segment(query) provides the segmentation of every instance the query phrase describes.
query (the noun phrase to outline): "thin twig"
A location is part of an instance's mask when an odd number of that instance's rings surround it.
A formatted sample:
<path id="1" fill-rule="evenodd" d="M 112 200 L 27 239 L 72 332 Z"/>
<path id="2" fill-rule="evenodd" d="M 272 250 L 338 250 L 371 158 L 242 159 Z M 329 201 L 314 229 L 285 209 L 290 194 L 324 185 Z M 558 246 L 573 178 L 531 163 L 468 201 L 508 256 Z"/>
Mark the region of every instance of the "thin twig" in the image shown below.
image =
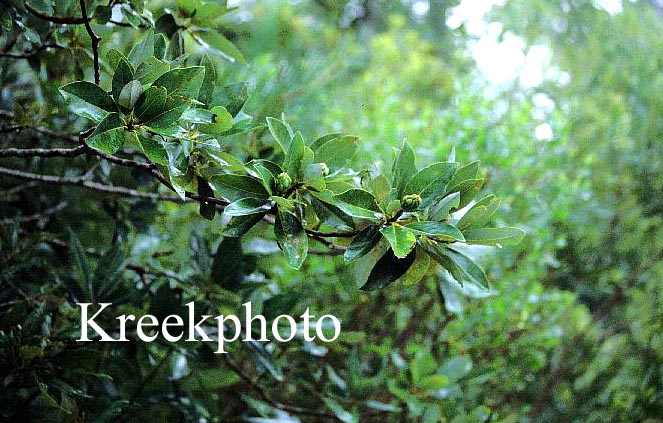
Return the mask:
<path id="1" fill-rule="evenodd" d="M 67 202 L 63 201 L 58 204 L 57 205 L 31 215 L 25 216 L 20 216 L 13 218 L 6 218 L 1 221 L 4 224 L 10 225 L 16 222 L 22 222 L 20 223 L 30 222 L 43 219 L 48 216 L 55 214 L 63 210 L 68 206 Z"/>
<path id="2" fill-rule="evenodd" d="M 79 2 L 85 27 L 91 42 L 93 54 L 94 70 L 94 74 L 95 84 L 98 85 L 100 84 L 100 76 L 99 53 L 99 45 L 101 38 L 93 30 L 90 24 L 89 18 L 87 14 L 87 8 L 85 0 L 80 0 Z"/>
<path id="3" fill-rule="evenodd" d="M 16 149 L 14 148 L 0 149 L 0 158 L 11 158 L 9 157 L 17 158 L 40 157 L 75 157 L 86 153 L 87 149 L 85 145 L 73 148 L 54 148 Z"/>
<path id="4" fill-rule="evenodd" d="M 76 178 L 51 176 L 38 174 L 0 167 L 0 175 L 4 175 L 48 184 L 80 186 L 96 191 L 104 193 L 117 195 L 124 197 L 147 199 L 155 201 L 168 201 L 178 203 L 184 202 L 177 197 L 144 192 L 124 187 L 106 185 L 96 182 L 90 181 L 85 178 L 80 177 Z"/>
<path id="5" fill-rule="evenodd" d="M 85 18 L 70 16 L 48 15 L 36 9 L 27 2 L 24 2 L 24 6 L 26 10 L 38 18 L 46 21 L 58 24 L 72 24 L 70 25 L 85 24 Z"/>
<path id="6" fill-rule="evenodd" d="M 27 59 L 32 57 L 49 48 L 61 49 L 65 48 L 57 44 L 53 44 L 49 43 L 50 44 L 43 44 L 36 48 L 31 50 L 20 53 L 0 52 L 0 57 L 15 59 Z"/>

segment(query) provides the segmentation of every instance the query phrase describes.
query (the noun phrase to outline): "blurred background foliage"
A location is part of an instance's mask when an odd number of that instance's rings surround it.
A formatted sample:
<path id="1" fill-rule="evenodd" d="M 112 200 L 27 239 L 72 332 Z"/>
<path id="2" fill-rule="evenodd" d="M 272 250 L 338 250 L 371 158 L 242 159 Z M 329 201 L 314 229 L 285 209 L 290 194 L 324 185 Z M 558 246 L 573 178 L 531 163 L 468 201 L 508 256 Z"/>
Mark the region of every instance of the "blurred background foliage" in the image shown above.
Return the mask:
<path id="1" fill-rule="evenodd" d="M 361 136 L 360 157 L 370 169 L 385 169 L 404 138 L 414 146 L 420 165 L 447 158 L 453 147 L 460 162 L 481 159 L 489 190 L 503 199 L 501 218 L 526 230 L 528 235 L 516 248 L 477 250 L 493 284 L 493 296 L 447 286 L 441 292 L 432 276 L 416 286 L 368 293 L 357 291 L 351 269 L 339 259 L 311 258 L 299 272 L 288 269 L 273 243 L 255 231 L 239 245 L 217 246 L 221 225 L 201 219 L 194 207 L 97 201 L 82 190 L 38 186 L 12 193 L 10 180 L 2 180 L 2 198 L 13 198 L 15 205 L 0 212 L 2 309 L 21 301 L 2 321 L 2 413 L 13 421 L 270 421 L 557 422 L 663 422 L 663 45 L 663 8 L 658 1 L 373 0 L 245 0 L 218 29 L 247 57 L 248 65 L 219 65 L 219 81 L 249 81 L 250 97 L 244 111 L 258 118 L 283 115 L 308 138 L 334 130 Z M 70 346 L 52 336 L 58 321 L 78 318 L 62 288 L 89 266 L 98 269 L 94 277 L 127 285 L 119 310 L 164 313 L 193 298 L 220 312 L 237 312 L 242 301 L 249 300 L 267 316 L 301 313 L 308 306 L 316 315 L 331 313 L 343 320 L 343 336 L 332 344 L 235 345 L 227 360 L 198 345 L 117 344 Z M 63 111 L 42 117 L 32 106 L 41 102 L 26 87 L 58 74 L 58 55 L 47 51 L 40 67 L 0 59 L 3 110 L 21 103 L 30 119 L 47 120 L 64 128 L 76 128 Z M 12 224 L 17 213 L 24 215 L 53 198 L 68 199 L 68 207 L 57 214 L 21 225 Z M 44 227 L 89 251 L 76 261 L 38 236 Z M 255 134 L 239 136 L 227 148 L 249 155 L 261 145 Z M 158 276 L 118 271 L 125 259 L 159 270 Z M 219 278 L 243 279 L 244 287 L 231 292 L 220 287 Z M 66 65 L 91 68 L 90 58 L 79 54 Z M 241 265 L 228 269 L 224 257 L 231 250 Z M 41 170 L 63 165 L 53 161 L 35 160 Z M 132 174 L 118 172 L 111 176 L 131 185 Z M 319 410 L 321 415 L 302 413 L 300 408 Z M 54 89 L 41 81 L 40 90 Z"/>

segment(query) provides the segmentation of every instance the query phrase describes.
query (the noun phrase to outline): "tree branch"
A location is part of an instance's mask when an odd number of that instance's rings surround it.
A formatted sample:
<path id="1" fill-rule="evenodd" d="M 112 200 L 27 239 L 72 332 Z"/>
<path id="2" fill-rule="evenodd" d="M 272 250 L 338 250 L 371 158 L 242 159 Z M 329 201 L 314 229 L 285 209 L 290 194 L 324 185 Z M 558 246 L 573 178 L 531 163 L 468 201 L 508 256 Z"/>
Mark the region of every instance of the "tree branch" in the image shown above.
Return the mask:
<path id="1" fill-rule="evenodd" d="M 18 158 L 41 157 L 75 157 L 87 153 L 87 146 L 83 145 L 73 148 L 52 148 L 46 149 L 42 148 L 28 149 L 16 149 L 14 148 L 0 149 L 0 158 L 11 158 L 9 157 Z"/>
<path id="2" fill-rule="evenodd" d="M 99 43 L 101 39 L 93 30 L 90 24 L 89 18 L 87 14 L 87 8 L 85 0 L 80 0 L 79 2 L 85 27 L 91 41 L 92 48 L 93 54 L 94 70 L 94 74 L 95 84 L 98 85 L 100 84 L 100 76 L 99 53 Z"/>
<path id="3" fill-rule="evenodd" d="M 57 44 L 48 43 L 50 44 L 43 44 L 36 48 L 31 50 L 20 53 L 0 52 L 0 57 L 15 59 L 27 59 L 32 57 L 47 49 L 51 48 L 62 49 L 63 47 Z"/>
<path id="4" fill-rule="evenodd" d="M 39 11 L 32 6 L 28 2 L 24 2 L 24 6 L 28 12 L 32 14 L 36 17 L 42 20 L 58 24 L 68 24 L 72 25 L 83 24 L 85 23 L 85 18 L 78 17 L 72 16 L 67 16 L 49 15 Z"/>
<path id="5" fill-rule="evenodd" d="M 79 186 L 104 193 L 118 195 L 122 197 L 128 197 L 146 199 L 156 201 L 168 201 L 178 203 L 184 202 L 178 197 L 157 194 L 144 192 L 124 187 L 106 185 L 96 182 L 90 181 L 83 177 L 72 178 L 68 177 L 59 177 L 48 175 L 43 175 L 6 168 L 0 166 L 0 175 L 10 176 L 22 179 L 57 185 L 66 185 Z"/>
<path id="6" fill-rule="evenodd" d="M 65 209 L 68 205 L 66 201 L 63 201 L 55 206 L 34 214 L 26 216 L 19 216 L 15 218 L 6 218 L 1 221 L 4 224 L 10 225 L 16 222 L 21 222 L 21 223 L 34 221 L 42 219 L 53 214 L 55 214 Z"/>

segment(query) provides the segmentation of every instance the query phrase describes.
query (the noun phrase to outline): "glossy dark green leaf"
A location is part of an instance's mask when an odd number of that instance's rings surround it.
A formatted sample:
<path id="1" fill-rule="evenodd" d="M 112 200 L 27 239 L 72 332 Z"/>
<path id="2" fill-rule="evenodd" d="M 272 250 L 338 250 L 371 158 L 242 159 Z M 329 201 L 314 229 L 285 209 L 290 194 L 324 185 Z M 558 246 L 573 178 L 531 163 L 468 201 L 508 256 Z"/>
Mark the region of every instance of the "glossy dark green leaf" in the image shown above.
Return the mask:
<path id="1" fill-rule="evenodd" d="M 324 163 L 332 169 L 340 168 L 345 166 L 347 161 L 353 157 L 357 150 L 357 143 L 358 137 L 352 136 L 342 136 L 330 140 L 321 145 L 314 150 L 316 162 Z"/>
<path id="2" fill-rule="evenodd" d="M 154 56 L 154 33 L 152 30 L 148 30 L 143 38 L 137 43 L 133 46 L 130 52 L 128 58 L 135 68 L 140 64 L 146 61 L 151 57 Z"/>
<path id="3" fill-rule="evenodd" d="M 422 199 L 420 208 L 424 208 L 434 201 L 440 198 L 444 195 L 447 184 L 451 179 L 457 167 L 457 163 L 443 162 L 434 163 L 424 168 L 413 176 L 411 180 L 407 182 L 406 186 L 402 192 L 402 196 L 414 194 L 420 195 Z"/>
<path id="4" fill-rule="evenodd" d="M 436 238 L 442 240 L 456 242 L 454 241 L 463 242 L 466 240 L 460 230 L 453 226 L 444 222 L 424 221 L 413 222 L 404 226 L 406 229 L 418 235 L 422 235 Z"/>
<path id="5" fill-rule="evenodd" d="M 123 145 L 125 137 L 125 124 L 124 122 L 117 113 L 111 113 L 99 124 L 91 135 L 85 141 L 87 145 L 93 148 L 109 154 L 112 154 L 118 151 Z"/>
<path id="6" fill-rule="evenodd" d="M 500 200 L 493 195 L 490 195 L 483 198 L 473 205 L 458 222 L 456 226 L 463 231 L 467 229 L 481 228 L 487 224 L 492 216 L 497 210 L 500 204 Z"/>
<path id="7" fill-rule="evenodd" d="M 288 128 L 281 120 L 267 116 L 266 120 L 271 134 L 277 142 L 281 148 L 284 153 L 288 152 L 293 135 Z"/>
<path id="8" fill-rule="evenodd" d="M 471 229 L 464 232 L 466 241 L 469 244 L 475 244 L 495 246 L 512 245 L 519 243 L 525 235 L 525 232 L 517 228 L 509 227 L 502 228 L 491 228 Z"/>
<path id="9" fill-rule="evenodd" d="M 92 83 L 84 81 L 76 81 L 61 87 L 60 90 L 67 99 L 70 96 L 74 96 L 83 101 L 93 106 L 108 112 L 117 112 L 118 110 L 116 104 L 108 93 L 98 86 Z"/>
<path id="10" fill-rule="evenodd" d="M 200 129 L 204 132 L 217 135 L 222 134 L 232 128 L 233 124 L 233 119 L 231 114 L 227 111 L 225 107 L 221 106 L 215 106 L 210 110 L 213 115 L 213 122 L 208 124 L 201 125 Z"/>
<path id="11" fill-rule="evenodd" d="M 451 247 L 446 247 L 440 244 L 421 244 L 431 253 L 431 257 L 443 266 L 454 278 L 461 285 L 468 283 L 485 290 L 488 289 L 488 281 L 484 272 L 474 261 L 464 254 Z"/>
<path id="12" fill-rule="evenodd" d="M 148 120 L 144 114 L 141 119 L 145 119 L 144 124 L 152 128 L 166 128 L 174 124 L 182 115 L 187 109 L 189 105 L 185 98 L 167 96 L 165 105 L 159 108 L 161 98 L 161 94 L 155 92 L 154 105 L 149 108 L 149 113 L 146 113 L 151 116 Z"/>
<path id="13" fill-rule="evenodd" d="M 284 253 L 289 266 L 295 269 L 300 269 L 308 254 L 308 237 L 298 217 L 291 212 L 283 211 L 279 211 L 274 226 L 274 233 L 280 247 Z"/>
<path id="14" fill-rule="evenodd" d="M 294 179 L 298 179 L 302 176 L 303 170 L 302 168 L 306 152 L 306 146 L 302 135 L 298 131 L 292 139 L 287 151 L 283 165 L 284 170 Z"/>
<path id="15" fill-rule="evenodd" d="M 198 96 L 198 100 L 205 104 L 210 105 L 213 96 L 216 83 L 217 75 L 215 66 L 207 55 L 204 55 L 200 63 L 205 69 L 205 73 L 203 81 Z"/>
<path id="16" fill-rule="evenodd" d="M 151 86 L 165 87 L 169 96 L 181 96 L 193 99 L 197 98 L 200 89 L 204 80 L 205 70 L 205 66 L 194 66 L 183 68 L 176 68 L 169 71 L 160 76 Z"/>
<path id="17" fill-rule="evenodd" d="M 265 199 L 251 198 L 245 198 L 233 202 L 224 208 L 224 214 L 228 216 L 242 216 L 256 214 L 263 214 L 269 211 L 272 207 L 271 201 L 266 201 Z"/>
<path id="18" fill-rule="evenodd" d="M 134 69 L 125 57 L 121 55 L 118 59 L 118 63 L 115 69 L 112 80 L 112 95 L 115 101 L 119 103 L 120 94 L 123 88 L 134 79 Z"/>
<path id="19" fill-rule="evenodd" d="M 206 219 L 211 220 L 215 217 L 216 211 L 216 205 L 213 203 L 205 201 L 200 201 L 199 206 L 199 211 L 200 215 Z M 197 177 L 198 187 L 198 193 L 200 196 L 214 198 L 214 192 L 205 179 L 199 176 Z"/>
<path id="20" fill-rule="evenodd" d="M 167 166 L 169 162 L 167 153 L 163 145 L 161 140 L 157 139 L 156 137 L 139 135 L 138 140 L 143 152 L 148 159 L 155 163 L 163 166 Z"/>
<path id="21" fill-rule="evenodd" d="M 392 167 L 392 187 L 396 200 L 401 198 L 406 185 L 411 178 L 417 173 L 417 169 L 415 165 L 415 158 L 411 146 L 405 141 Z"/>
<path id="22" fill-rule="evenodd" d="M 154 119 L 166 110 L 167 96 L 166 89 L 161 87 L 151 87 L 142 93 L 138 100 L 134 111 L 134 115 L 143 122 L 148 122 Z"/>
<path id="23" fill-rule="evenodd" d="M 215 188 L 217 193 L 224 198 L 232 202 L 245 198 L 253 198 L 266 199 L 269 197 L 269 193 L 258 179 L 249 176 L 232 174 L 222 174 L 214 176 L 211 180 L 211 184 Z"/>
<path id="24" fill-rule="evenodd" d="M 453 188 L 467 180 L 473 179 L 477 179 L 478 172 L 480 164 L 480 161 L 475 161 L 468 164 L 458 168 L 452 179 L 449 184 L 450 192 L 457 190 Z"/>
<path id="25" fill-rule="evenodd" d="M 150 57 L 147 61 L 141 63 L 137 68 L 133 77 L 133 78 L 138 80 L 144 85 L 148 85 L 153 83 L 161 76 L 170 70 L 170 65 L 163 61 L 154 57 Z"/>
<path id="26" fill-rule="evenodd" d="M 344 253 L 344 260 L 349 262 L 360 258 L 369 253 L 377 244 L 381 238 L 379 226 L 371 225 L 359 232 L 354 238 Z"/>
<path id="27" fill-rule="evenodd" d="M 400 225 L 395 224 L 381 228 L 380 231 L 389 242 L 396 257 L 403 258 L 409 254 L 415 246 L 416 242 L 416 237 L 414 233 Z"/>
<path id="28" fill-rule="evenodd" d="M 248 98 L 248 88 L 246 83 L 237 83 L 217 88 L 214 97 L 214 104 L 219 104 L 224 106 L 233 117 L 237 116 L 243 107 Z"/>
<path id="29" fill-rule="evenodd" d="M 132 80 L 123 87 L 119 95 L 118 100 L 118 104 L 123 110 L 128 111 L 132 109 L 136 103 L 139 97 L 143 93 L 142 87 L 140 82 L 136 80 Z"/>
<path id="30" fill-rule="evenodd" d="M 450 194 L 440 200 L 432 206 L 431 206 L 428 218 L 433 221 L 440 221 L 446 219 L 449 215 L 453 211 L 457 210 L 460 204 L 460 195 L 459 191 L 454 193 Z"/>
<path id="31" fill-rule="evenodd" d="M 366 291 L 381 289 L 390 285 L 404 275 L 414 262 L 416 257 L 416 250 L 414 250 L 404 258 L 400 259 L 394 255 L 393 250 L 389 249 L 377 262 L 371 271 L 365 284 L 359 289 Z"/>
<path id="32" fill-rule="evenodd" d="M 233 217 L 230 221 L 225 227 L 223 231 L 223 235 L 229 237 L 240 237 L 247 233 L 250 229 L 263 219 L 264 214 L 254 214 L 250 215 Z"/>
<path id="33" fill-rule="evenodd" d="M 201 44 L 205 47 L 209 49 L 210 52 L 221 55 L 223 57 L 232 62 L 237 62 L 241 64 L 246 64 L 246 61 L 242 54 L 233 43 L 223 36 L 221 32 L 217 31 L 209 31 L 207 32 L 194 34 L 198 40 L 202 40 Z"/>

